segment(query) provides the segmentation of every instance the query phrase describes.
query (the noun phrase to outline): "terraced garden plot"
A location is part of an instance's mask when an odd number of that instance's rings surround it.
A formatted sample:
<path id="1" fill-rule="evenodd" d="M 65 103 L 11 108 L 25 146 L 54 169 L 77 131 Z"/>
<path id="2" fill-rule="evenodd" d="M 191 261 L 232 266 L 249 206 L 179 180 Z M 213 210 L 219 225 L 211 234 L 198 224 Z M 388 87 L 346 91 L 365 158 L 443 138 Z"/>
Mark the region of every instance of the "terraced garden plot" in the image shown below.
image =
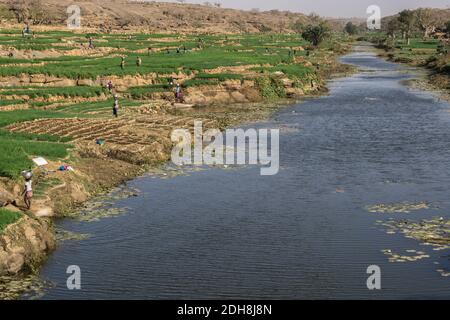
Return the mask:
<path id="1" fill-rule="evenodd" d="M 35 155 L 43 155 L 59 159 L 66 157 L 71 146 L 95 145 L 95 139 L 104 139 L 108 147 L 127 149 L 138 147 L 153 149 L 155 143 L 169 145 L 171 131 L 176 128 L 193 128 L 194 117 L 179 115 L 184 113 L 163 111 L 153 106 L 153 99 L 173 99 L 173 87 L 168 85 L 169 78 L 173 78 L 185 88 L 200 86 L 214 86 L 225 82 L 242 81 L 281 72 L 292 80 L 313 75 L 316 71 L 303 65 L 306 54 L 302 47 L 308 45 L 296 35 L 255 34 L 237 35 L 176 35 L 154 34 L 82 34 L 74 32 L 56 30 L 36 33 L 34 37 L 22 37 L 21 30 L 0 30 L 0 52 L 5 53 L 0 59 L 0 75 L 4 87 L 0 87 L 0 127 L 9 130 L 10 134 L 0 134 L 0 143 L 6 153 L 0 160 L 0 176 L 17 177 L 23 169 L 31 166 L 30 158 Z M 119 119 L 112 119 L 112 97 L 110 92 L 98 84 L 111 79 L 119 93 L 121 110 Z M 82 83 L 86 86 L 61 86 L 45 85 L 49 81 L 69 84 Z M 204 126 L 219 127 L 216 120 L 203 119 Z M 311 55 L 311 61 L 327 54 L 328 48 Z M 91 51 L 87 47 L 89 36 L 93 39 L 95 48 Z M 135 86 L 126 84 L 129 77 L 136 77 Z M 289 54 L 295 48 L 299 63 Z M 121 57 L 125 57 L 125 68 L 120 67 Z M 136 65 L 137 57 L 143 60 L 141 66 Z M 194 113 L 202 119 L 202 112 Z M 8 52 L 13 53 L 11 58 L 6 56 Z M 15 80 L 8 86 L 9 78 Z"/>
<path id="2" fill-rule="evenodd" d="M 47 99 L 52 96 L 61 96 L 67 98 L 84 97 L 82 98 L 96 97 L 106 93 L 105 89 L 101 87 L 80 86 L 68 87 L 44 87 L 26 86 L 21 87 L 14 87 L 0 88 L 0 97 L 4 98 L 10 96 L 23 96 L 32 99 L 41 97 Z"/>
<path id="3" fill-rule="evenodd" d="M 193 128 L 194 121 L 199 119 L 195 118 L 166 115 L 158 116 L 140 116 L 136 119 L 130 118 L 108 119 L 44 119 L 16 124 L 7 127 L 8 130 L 14 133 L 29 133 L 41 135 L 49 135 L 61 137 L 70 137 L 71 141 L 75 142 L 86 141 L 93 141 L 96 139 L 101 139 L 108 143 L 120 145 L 149 145 L 158 140 L 169 141 L 171 130 L 179 128 Z M 204 119 L 204 127 L 213 127 L 214 121 Z"/>
<path id="4" fill-rule="evenodd" d="M 130 40 L 126 35 L 108 35 L 92 34 L 96 47 L 114 49 L 103 56 L 65 56 L 61 51 L 61 56 L 36 59 L 26 59 L 4 58 L 0 59 L 0 65 L 15 64 L 16 68 L 0 68 L 0 75 L 18 75 L 22 73 L 35 74 L 44 74 L 61 77 L 76 78 L 94 78 L 98 76 L 147 74 L 153 72 L 161 74 L 168 74 L 179 71 L 180 68 L 186 71 L 211 69 L 220 66 L 230 66 L 250 64 L 277 64 L 283 61 L 287 61 L 289 48 L 307 45 L 295 35 L 278 36 L 264 35 L 230 36 L 185 36 L 180 38 L 169 36 L 147 35 L 143 34 L 133 35 Z M 0 35 L 0 46 L 7 46 L 22 50 L 25 48 L 39 51 L 79 49 L 81 44 L 87 44 L 87 35 L 53 32 L 49 32 L 42 34 L 38 34 L 36 39 L 23 39 L 20 34 Z M 120 67 L 120 55 L 127 56 L 127 65 L 123 71 Z M 141 57 L 143 62 L 141 67 L 136 67 L 135 62 L 137 55 Z M 152 53 L 147 55 L 148 48 L 152 48 Z M 176 53 L 176 48 L 181 48 L 180 54 Z M 271 55 L 265 51 L 270 48 Z M 32 64 L 24 67 L 23 63 Z M 171 54 L 165 53 L 167 48 Z M 198 47 L 201 42 L 201 48 Z"/>

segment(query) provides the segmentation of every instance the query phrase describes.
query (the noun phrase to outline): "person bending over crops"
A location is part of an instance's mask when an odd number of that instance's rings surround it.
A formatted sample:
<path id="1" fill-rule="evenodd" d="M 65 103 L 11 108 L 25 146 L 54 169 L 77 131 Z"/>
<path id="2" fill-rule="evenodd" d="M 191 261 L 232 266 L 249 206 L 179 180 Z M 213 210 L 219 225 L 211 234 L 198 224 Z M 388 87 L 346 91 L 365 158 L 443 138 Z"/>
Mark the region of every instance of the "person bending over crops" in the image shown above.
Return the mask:
<path id="1" fill-rule="evenodd" d="M 137 67 L 140 67 L 142 64 L 142 59 L 139 57 L 137 57 L 136 62 Z"/>
<path id="2" fill-rule="evenodd" d="M 22 193 L 22 195 L 24 198 L 24 202 L 28 210 L 31 208 L 31 201 L 33 196 L 32 185 L 32 181 L 31 176 L 25 178 L 24 189 Z"/>
<path id="3" fill-rule="evenodd" d="M 123 59 L 121 61 L 121 65 L 120 65 L 122 70 L 124 70 L 125 66 L 125 57 L 120 58 Z"/>

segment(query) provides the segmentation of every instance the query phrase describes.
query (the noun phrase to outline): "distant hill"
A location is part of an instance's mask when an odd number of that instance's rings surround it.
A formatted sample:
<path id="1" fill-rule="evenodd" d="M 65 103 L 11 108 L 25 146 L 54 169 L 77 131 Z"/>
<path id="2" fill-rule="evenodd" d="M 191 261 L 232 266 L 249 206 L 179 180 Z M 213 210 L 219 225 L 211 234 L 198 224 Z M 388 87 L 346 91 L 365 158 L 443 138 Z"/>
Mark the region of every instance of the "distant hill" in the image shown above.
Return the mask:
<path id="1" fill-rule="evenodd" d="M 345 26 L 348 22 L 352 22 L 354 24 L 358 26 L 362 25 L 365 26 L 367 20 L 362 18 L 358 18 L 356 17 L 354 18 L 326 18 L 326 19 L 333 30 L 337 30 L 341 31 L 344 30 Z"/>
<path id="2" fill-rule="evenodd" d="M 220 8 L 213 5 L 200 5 L 176 3 L 153 2 L 134 0 L 80 0 L 76 1 L 70 0 L 0 0 L 0 17 L 4 20 L 9 20 L 21 23 L 25 19 L 30 18 L 36 24 L 63 25 L 68 16 L 66 12 L 68 6 L 76 3 L 81 7 L 83 27 L 97 27 L 102 26 L 127 29 L 139 27 L 157 31 L 174 32 L 191 32 L 195 31 L 208 32 L 227 32 L 231 33 L 242 32 L 259 32 L 263 31 L 288 32 L 292 31 L 295 24 L 299 22 L 305 24 L 309 23 L 309 18 L 303 14 L 274 10 L 262 13 L 257 10 L 247 11 Z"/>

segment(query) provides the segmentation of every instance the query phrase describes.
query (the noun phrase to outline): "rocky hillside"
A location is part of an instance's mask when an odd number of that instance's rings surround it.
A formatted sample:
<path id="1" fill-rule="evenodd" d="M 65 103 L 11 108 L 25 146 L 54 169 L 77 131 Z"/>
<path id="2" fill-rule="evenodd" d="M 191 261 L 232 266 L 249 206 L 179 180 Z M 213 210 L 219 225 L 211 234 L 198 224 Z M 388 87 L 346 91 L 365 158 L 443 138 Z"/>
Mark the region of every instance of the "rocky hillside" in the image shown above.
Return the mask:
<path id="1" fill-rule="evenodd" d="M 82 24 L 86 27 L 97 27 L 101 26 L 115 28 L 119 27 L 124 29 L 137 27 L 153 30 L 188 33 L 193 31 L 212 32 L 243 32 L 278 31 L 288 32 L 293 30 L 295 23 L 308 23 L 309 17 L 299 13 L 283 12 L 275 10 L 267 12 L 237 10 L 233 9 L 226 9 L 211 5 L 201 5 L 142 1 L 136 0 L 80 0 L 76 2 L 81 8 Z M 18 23 L 22 23 L 27 20 L 31 21 L 35 24 L 46 24 L 59 25 L 64 24 L 68 16 L 66 12 L 68 6 L 73 4 L 73 0 L 0 0 L 0 15 L 3 21 L 14 21 Z"/>

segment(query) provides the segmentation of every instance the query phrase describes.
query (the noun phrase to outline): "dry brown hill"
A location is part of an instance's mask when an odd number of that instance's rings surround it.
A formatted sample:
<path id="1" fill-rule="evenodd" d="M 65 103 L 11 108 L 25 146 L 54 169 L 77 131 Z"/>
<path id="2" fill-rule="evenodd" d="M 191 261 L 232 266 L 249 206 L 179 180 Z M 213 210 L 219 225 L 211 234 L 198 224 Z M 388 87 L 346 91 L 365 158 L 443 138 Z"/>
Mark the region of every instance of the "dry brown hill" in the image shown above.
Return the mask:
<path id="1" fill-rule="evenodd" d="M 81 8 L 83 26 L 88 27 L 106 26 L 115 28 L 119 27 L 124 29 L 138 27 L 154 30 L 170 32 L 191 32 L 195 31 L 208 32 L 258 32 L 262 31 L 287 32 L 291 31 L 296 22 L 308 23 L 309 18 L 303 14 L 274 10 L 266 12 L 237 10 L 221 8 L 210 5 L 201 5 L 174 3 L 153 2 L 134 0 L 38 0 L 0 0 L 0 16 L 3 20 L 8 19 L 21 23 L 25 20 L 29 20 L 36 24 L 42 24 L 63 25 L 68 16 L 66 12 L 68 6 L 77 3 Z"/>

